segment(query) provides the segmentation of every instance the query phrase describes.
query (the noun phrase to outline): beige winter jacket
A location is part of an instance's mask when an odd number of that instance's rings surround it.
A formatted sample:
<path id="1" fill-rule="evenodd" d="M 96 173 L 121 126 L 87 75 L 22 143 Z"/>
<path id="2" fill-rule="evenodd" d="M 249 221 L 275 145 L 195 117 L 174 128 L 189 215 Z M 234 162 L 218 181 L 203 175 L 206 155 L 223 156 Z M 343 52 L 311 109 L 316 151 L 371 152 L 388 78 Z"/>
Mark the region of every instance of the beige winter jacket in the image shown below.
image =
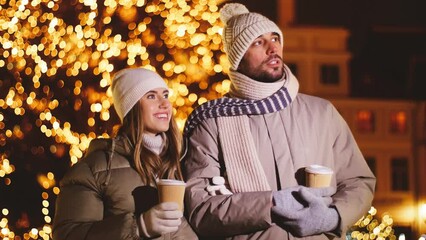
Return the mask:
<path id="1" fill-rule="evenodd" d="M 53 240 L 101 240 L 148 239 L 137 235 L 137 221 L 140 214 L 148 210 L 158 203 L 157 192 L 155 188 L 145 185 L 132 164 L 131 148 L 124 137 L 120 136 L 115 139 L 116 144 L 112 155 L 111 139 L 96 139 L 91 142 L 85 157 L 71 168 L 61 181 L 60 187 L 61 191 L 57 199 L 53 228 Z M 169 233 L 154 239 L 168 240 L 173 239 L 191 240 L 198 239 L 186 220 L 182 218 L 182 223 L 177 232 Z"/>
<path id="2" fill-rule="evenodd" d="M 278 112 L 262 115 L 255 115 L 249 116 L 251 133 L 253 137 L 258 155 L 267 177 L 269 184 L 273 191 L 292 186 L 304 184 L 302 169 L 310 164 L 321 164 L 331 168 L 336 172 L 331 185 L 337 188 L 337 192 L 333 197 L 333 203 L 341 216 L 340 229 L 343 233 L 368 211 L 371 205 L 376 181 L 356 143 L 347 125 L 341 116 L 331 103 L 322 99 L 302 94 L 298 94 L 295 100 L 286 108 Z M 225 176 L 226 172 L 222 154 L 221 144 L 218 137 L 217 119 L 210 118 L 198 125 L 193 132 L 188 143 L 188 152 L 184 160 L 184 170 L 187 180 L 187 187 L 185 199 L 189 221 L 201 238 L 224 239 L 298 239 L 291 234 L 273 223 L 271 217 L 272 191 L 235 193 L 231 195 L 210 196 L 206 190 L 213 176 Z M 326 234 L 303 238 L 306 239 L 328 239 Z M 343 234 L 340 239 L 346 239 Z"/>

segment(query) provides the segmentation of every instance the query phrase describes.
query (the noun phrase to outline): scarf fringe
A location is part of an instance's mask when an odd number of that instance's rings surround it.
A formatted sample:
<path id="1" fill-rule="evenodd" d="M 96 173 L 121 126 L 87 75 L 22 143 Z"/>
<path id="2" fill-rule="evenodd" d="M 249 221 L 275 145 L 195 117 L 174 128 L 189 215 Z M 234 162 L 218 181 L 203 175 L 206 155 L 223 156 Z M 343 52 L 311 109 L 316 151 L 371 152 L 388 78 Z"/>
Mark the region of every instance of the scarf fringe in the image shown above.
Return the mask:
<path id="1" fill-rule="evenodd" d="M 243 114 L 242 116 L 226 117 L 221 117 L 217 119 L 218 121 L 219 135 L 223 151 L 228 181 L 233 192 L 267 191 L 271 190 L 262 166 L 259 159 L 253 139 L 250 133 L 249 118 Z"/>

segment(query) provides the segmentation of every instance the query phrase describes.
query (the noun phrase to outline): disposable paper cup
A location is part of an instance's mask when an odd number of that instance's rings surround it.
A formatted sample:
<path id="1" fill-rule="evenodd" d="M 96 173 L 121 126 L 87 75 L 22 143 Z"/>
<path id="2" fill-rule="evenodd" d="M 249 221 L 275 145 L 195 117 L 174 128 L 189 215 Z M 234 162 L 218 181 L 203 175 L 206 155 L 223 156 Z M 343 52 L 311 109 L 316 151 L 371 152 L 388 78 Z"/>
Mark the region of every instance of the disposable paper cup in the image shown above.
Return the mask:
<path id="1" fill-rule="evenodd" d="M 161 179 L 157 181 L 157 185 L 159 200 L 160 203 L 165 202 L 175 202 L 179 204 L 179 208 L 182 212 L 183 210 L 183 202 L 186 183 L 182 181 L 170 179 Z"/>
<path id="2" fill-rule="evenodd" d="M 305 168 L 306 177 L 306 181 L 307 187 L 329 187 L 331 183 L 331 181 L 333 174 L 333 170 L 327 167 L 319 165 L 311 165 Z"/>

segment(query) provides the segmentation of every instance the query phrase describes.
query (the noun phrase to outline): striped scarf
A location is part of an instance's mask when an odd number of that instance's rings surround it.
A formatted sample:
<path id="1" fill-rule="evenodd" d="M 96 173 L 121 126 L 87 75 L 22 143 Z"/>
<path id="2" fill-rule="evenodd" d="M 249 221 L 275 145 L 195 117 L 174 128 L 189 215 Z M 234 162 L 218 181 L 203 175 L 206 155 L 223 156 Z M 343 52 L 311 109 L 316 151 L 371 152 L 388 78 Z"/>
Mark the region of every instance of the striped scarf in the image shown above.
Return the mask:
<path id="1" fill-rule="evenodd" d="M 195 127 L 206 119 L 211 118 L 235 116 L 248 115 L 260 115 L 279 111 L 285 108 L 292 100 L 288 92 L 287 88 L 284 86 L 272 95 L 264 99 L 257 100 L 243 99 L 225 97 L 206 102 L 194 110 L 188 118 L 184 130 L 184 136 L 189 137 Z"/>
<path id="2" fill-rule="evenodd" d="M 297 95 L 298 88 L 298 84 L 297 80 L 287 67 L 285 67 L 286 79 L 284 79 L 276 92 L 267 97 L 259 99 L 245 99 L 225 97 L 206 102 L 194 110 L 189 117 L 184 128 L 184 138 L 186 139 L 190 137 L 195 127 L 208 118 L 217 118 L 219 135 L 229 184 L 233 192 L 264 191 L 271 190 L 257 153 L 255 145 L 251 135 L 248 115 L 261 115 L 279 111 L 287 107 Z M 246 83 L 267 85 L 269 83 L 259 83 L 243 75 L 235 73 L 229 75 L 233 78 L 233 84 L 237 83 L 240 90 L 237 95 L 254 96 L 250 92 L 255 92 L 265 88 L 254 86 L 244 86 Z M 239 77 L 238 81 L 235 81 L 235 77 Z M 255 97 L 262 96 L 262 92 Z M 247 89 L 246 93 L 243 89 Z"/>

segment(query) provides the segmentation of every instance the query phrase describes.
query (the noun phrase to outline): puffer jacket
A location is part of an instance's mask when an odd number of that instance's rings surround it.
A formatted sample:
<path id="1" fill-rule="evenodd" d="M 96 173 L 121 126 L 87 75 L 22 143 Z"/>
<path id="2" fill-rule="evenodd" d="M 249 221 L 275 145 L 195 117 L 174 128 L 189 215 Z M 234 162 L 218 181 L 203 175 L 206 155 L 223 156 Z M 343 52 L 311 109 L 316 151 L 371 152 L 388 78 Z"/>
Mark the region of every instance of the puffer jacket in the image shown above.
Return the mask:
<path id="1" fill-rule="evenodd" d="M 96 240 L 145 239 L 137 235 L 137 220 L 140 214 L 148 210 L 158 203 L 157 190 L 153 187 L 145 185 L 133 166 L 130 145 L 124 136 L 119 136 L 113 139 L 96 139 L 92 141 L 84 158 L 70 169 L 61 181 L 60 186 L 61 191 L 56 201 L 56 209 L 53 224 L 53 240 Z M 166 234 L 155 239 L 198 239 L 186 220 L 182 218 L 182 223 L 177 232 Z"/>
<path id="2" fill-rule="evenodd" d="M 219 137 L 220 132 L 216 118 L 209 118 L 197 125 L 189 139 L 188 146 L 188 151 L 183 162 L 183 168 L 187 183 L 186 188 L 185 202 L 189 221 L 200 238 L 207 236 L 214 240 L 225 239 L 240 240 L 244 239 L 269 240 L 277 239 L 284 240 L 306 239 L 305 240 L 345 239 L 345 231 L 357 221 L 370 208 L 374 193 L 376 178 L 370 170 L 347 124 L 335 108 L 329 101 L 315 97 L 302 94 L 298 94 L 290 106 L 277 112 L 261 115 L 249 115 L 250 132 L 269 185 L 273 191 L 240 192 L 229 195 L 221 195 L 211 196 L 207 190 L 215 176 L 227 176 L 226 166 L 223 154 L 224 147 Z M 329 233 L 299 238 L 276 224 L 271 215 L 272 197 L 272 192 L 289 187 L 300 185 L 304 185 L 304 168 L 313 164 L 319 164 L 332 168 L 335 172 L 331 185 L 338 191 L 332 196 L 333 204 L 340 214 L 340 223 L 336 233 L 343 233 L 339 237 L 334 233 Z"/>

